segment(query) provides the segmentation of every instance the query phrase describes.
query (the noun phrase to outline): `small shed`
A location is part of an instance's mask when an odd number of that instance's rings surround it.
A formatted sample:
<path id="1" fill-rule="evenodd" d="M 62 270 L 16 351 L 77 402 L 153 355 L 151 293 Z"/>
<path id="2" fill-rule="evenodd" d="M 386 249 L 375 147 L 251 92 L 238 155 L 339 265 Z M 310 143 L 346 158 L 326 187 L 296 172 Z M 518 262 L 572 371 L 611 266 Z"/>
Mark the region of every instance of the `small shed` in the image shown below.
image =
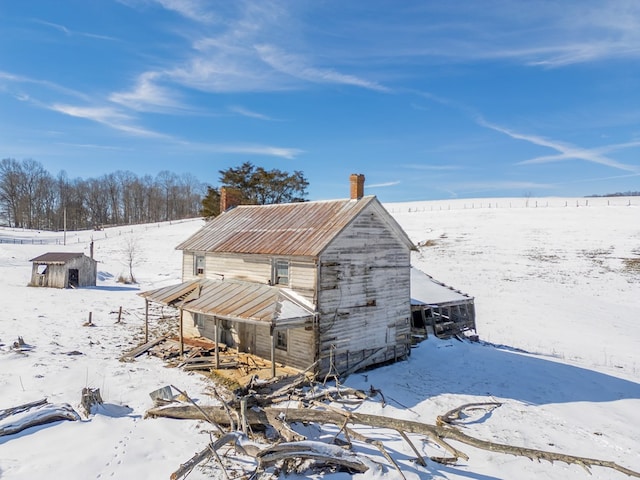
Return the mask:
<path id="1" fill-rule="evenodd" d="M 93 259 L 81 253 L 59 252 L 49 252 L 29 260 L 33 263 L 30 286 L 61 288 L 74 288 L 92 286 L 96 286 L 97 270 L 97 262 Z"/>
<path id="2" fill-rule="evenodd" d="M 430 333 L 438 337 L 444 338 L 461 335 L 471 330 L 476 331 L 474 298 L 435 279 L 429 275 L 412 266 L 411 271 L 411 295 L 412 327 L 414 331 L 422 331 L 426 334 Z"/>

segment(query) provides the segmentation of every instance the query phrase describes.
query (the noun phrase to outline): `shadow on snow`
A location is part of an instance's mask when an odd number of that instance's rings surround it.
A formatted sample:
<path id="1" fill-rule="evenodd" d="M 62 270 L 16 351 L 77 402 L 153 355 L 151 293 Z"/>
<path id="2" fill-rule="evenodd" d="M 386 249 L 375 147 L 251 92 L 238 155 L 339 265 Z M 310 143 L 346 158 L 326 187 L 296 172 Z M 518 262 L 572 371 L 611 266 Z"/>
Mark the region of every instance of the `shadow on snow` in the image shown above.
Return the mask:
<path id="1" fill-rule="evenodd" d="M 366 390 L 371 386 L 382 389 L 384 396 L 391 396 L 390 403 L 394 402 L 404 407 L 416 405 L 427 398 L 443 394 L 454 394 L 515 399 L 525 403 L 537 405 L 556 403 L 581 402 L 605 402 L 626 399 L 640 399 L 640 384 L 585 368 L 556 361 L 544 357 L 523 353 L 518 350 L 474 343 L 429 339 L 414 350 L 407 361 L 350 376 L 349 386 Z"/>

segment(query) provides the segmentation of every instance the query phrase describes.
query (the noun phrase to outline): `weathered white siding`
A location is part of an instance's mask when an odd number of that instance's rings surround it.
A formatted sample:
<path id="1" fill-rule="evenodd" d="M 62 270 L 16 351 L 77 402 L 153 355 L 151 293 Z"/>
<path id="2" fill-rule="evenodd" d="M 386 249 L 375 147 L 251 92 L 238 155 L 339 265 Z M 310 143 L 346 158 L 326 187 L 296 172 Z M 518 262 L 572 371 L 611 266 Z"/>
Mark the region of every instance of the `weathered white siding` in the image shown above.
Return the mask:
<path id="1" fill-rule="evenodd" d="M 280 363 L 300 369 L 305 369 L 315 361 L 315 338 L 313 330 L 307 330 L 303 327 L 301 328 L 287 329 L 287 349 L 275 348 L 276 363 Z M 258 326 L 256 329 L 256 354 L 267 359 L 271 359 L 271 340 L 269 326 L 262 327 Z"/>
<path id="2" fill-rule="evenodd" d="M 182 277 L 183 281 L 193 280 L 198 277 L 194 274 L 194 252 L 185 251 L 183 252 L 182 273 Z"/>
<path id="3" fill-rule="evenodd" d="M 273 264 L 274 260 L 289 260 L 289 287 L 311 302 L 315 301 L 316 266 L 313 259 L 281 256 L 252 255 L 209 253 L 206 256 L 205 277 L 212 279 L 227 278 L 267 284 L 271 281 Z M 182 274 L 183 281 L 199 278 L 194 273 L 194 252 L 184 250 Z"/>
<path id="4" fill-rule="evenodd" d="M 407 245 L 401 242 L 376 211 L 372 209 L 365 211 L 331 243 L 320 259 L 320 278 L 318 308 L 320 315 L 319 353 L 321 362 L 320 371 L 327 372 L 332 364 L 340 373 L 364 361 L 363 366 L 409 355 L 410 341 L 410 253 Z"/>
<path id="5" fill-rule="evenodd" d="M 69 288 L 69 270 L 78 270 L 78 287 L 95 286 L 97 277 L 97 262 L 88 257 L 83 255 L 68 260 L 63 264 L 58 264 L 52 263 L 46 265 L 46 270 L 44 274 L 39 274 L 38 269 L 39 265 L 45 265 L 35 262 L 32 264 L 32 276 L 30 286 L 37 286 L 59 288 Z"/>

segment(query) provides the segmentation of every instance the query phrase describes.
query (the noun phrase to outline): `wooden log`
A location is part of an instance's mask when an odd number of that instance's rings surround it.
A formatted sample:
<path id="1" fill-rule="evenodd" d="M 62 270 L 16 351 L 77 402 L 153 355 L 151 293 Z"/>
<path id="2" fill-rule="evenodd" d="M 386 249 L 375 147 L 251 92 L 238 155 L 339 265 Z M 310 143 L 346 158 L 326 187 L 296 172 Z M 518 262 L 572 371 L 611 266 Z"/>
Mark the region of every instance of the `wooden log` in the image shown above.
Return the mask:
<path id="1" fill-rule="evenodd" d="M 293 458 L 298 459 L 309 459 L 331 465 L 338 465 L 351 471 L 352 472 L 363 473 L 369 470 L 369 466 L 363 458 L 336 446 L 319 442 L 307 441 L 287 443 L 278 444 L 259 452 L 257 456 L 261 468 L 272 466 L 279 462 Z"/>
<path id="2" fill-rule="evenodd" d="M 12 415 L 28 410 L 32 408 L 47 404 L 47 398 L 23 404 L 5 409 L 0 410 L 0 420 Z"/>
<path id="3" fill-rule="evenodd" d="M 32 427 L 51 423 L 63 420 L 68 420 L 72 421 L 81 420 L 78 414 L 69 404 L 62 404 L 58 405 L 45 403 L 6 417 L 0 421 L 0 437 L 15 434 Z"/>

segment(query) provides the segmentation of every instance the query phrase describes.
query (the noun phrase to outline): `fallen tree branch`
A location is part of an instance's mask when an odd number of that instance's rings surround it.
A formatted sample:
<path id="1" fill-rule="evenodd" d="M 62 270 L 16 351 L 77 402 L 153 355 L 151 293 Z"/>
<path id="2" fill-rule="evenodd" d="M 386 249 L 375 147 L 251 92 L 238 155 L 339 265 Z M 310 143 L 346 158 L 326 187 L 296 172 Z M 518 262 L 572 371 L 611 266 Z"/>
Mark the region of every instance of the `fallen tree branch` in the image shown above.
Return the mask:
<path id="1" fill-rule="evenodd" d="M 437 425 L 449 424 L 450 425 L 454 424 L 458 420 L 460 420 L 461 416 L 465 410 L 482 409 L 488 413 L 501 406 L 503 404 L 499 402 L 477 402 L 475 403 L 468 403 L 460 406 L 449 411 L 444 414 L 437 417 Z"/>
<path id="2" fill-rule="evenodd" d="M 225 434 L 214 442 L 210 442 L 204 449 L 196 454 L 190 459 L 179 467 L 175 472 L 170 475 L 170 480 L 176 480 L 184 477 L 190 473 L 197 465 L 212 456 L 216 456 L 218 462 L 228 478 L 226 471 L 222 465 L 221 460 L 217 454 L 218 449 L 229 443 L 237 443 L 240 435 L 244 435 L 240 432 L 230 432 Z"/>
<path id="3" fill-rule="evenodd" d="M 219 423 L 211 418 L 205 410 L 204 410 L 192 400 L 186 392 L 179 389 L 173 385 L 171 386 L 177 391 L 192 404 L 194 408 L 200 412 L 203 416 L 203 419 L 207 421 L 218 429 L 221 433 L 225 433 L 223 429 L 221 428 Z M 231 417 L 230 419 L 231 424 L 233 424 Z"/>
<path id="4" fill-rule="evenodd" d="M 81 420 L 78 414 L 69 404 L 62 404 L 58 405 L 54 404 L 44 403 L 18 412 L 3 418 L 0 422 L 0 436 L 12 435 L 34 426 L 38 426 L 63 420 L 68 420 L 72 421 Z"/>
<path id="5" fill-rule="evenodd" d="M 327 464 L 340 466 L 354 473 L 363 473 L 369 470 L 370 466 L 369 462 L 365 458 L 336 446 L 320 442 L 306 441 L 278 444 L 263 450 L 256 457 L 259 462 L 259 467 L 263 469 L 273 466 L 278 462 L 293 459 L 308 459 Z"/>
<path id="6" fill-rule="evenodd" d="M 558 461 L 563 463 L 579 465 L 588 470 L 592 467 L 597 466 L 614 470 L 636 478 L 640 478 L 640 473 L 622 466 L 614 462 L 503 444 L 483 440 L 472 437 L 451 426 L 439 426 L 412 421 L 367 414 L 329 411 L 314 409 L 284 409 L 267 408 L 266 411 L 273 410 L 276 414 L 284 413 L 287 423 L 304 422 L 327 423 L 339 426 L 343 425 L 348 415 L 349 423 L 403 431 L 407 433 L 421 434 L 433 439 L 438 439 L 438 443 L 446 445 L 451 453 L 455 452 L 453 460 L 460 458 L 468 458 L 465 454 L 448 445 L 444 440 L 454 440 L 487 451 L 525 457 L 534 460 L 545 460 L 551 463 Z M 147 411 L 147 416 L 189 419 L 205 419 L 198 409 L 188 406 L 169 406 L 154 408 Z M 265 411 L 250 409 L 247 412 L 247 420 L 251 425 L 260 426 L 269 424 Z M 225 424 L 227 415 L 221 407 L 214 407 L 207 406 L 198 408 L 206 411 L 207 415 L 220 424 Z"/>

